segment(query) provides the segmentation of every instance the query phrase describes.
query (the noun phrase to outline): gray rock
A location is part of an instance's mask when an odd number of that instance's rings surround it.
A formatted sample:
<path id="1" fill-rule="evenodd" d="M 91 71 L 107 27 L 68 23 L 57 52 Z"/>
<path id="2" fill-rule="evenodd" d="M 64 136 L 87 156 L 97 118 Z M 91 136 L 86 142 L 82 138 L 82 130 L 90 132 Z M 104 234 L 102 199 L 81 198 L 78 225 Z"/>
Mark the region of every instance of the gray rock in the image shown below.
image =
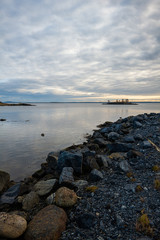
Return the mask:
<path id="1" fill-rule="evenodd" d="M 111 132 L 108 134 L 108 138 L 110 141 L 114 141 L 119 139 L 119 134 L 115 132 Z"/>
<path id="2" fill-rule="evenodd" d="M 73 185 L 77 187 L 78 189 L 82 189 L 88 185 L 88 181 L 84 180 L 78 180 L 74 182 L 73 181 Z"/>
<path id="3" fill-rule="evenodd" d="M 133 125 L 136 129 L 137 128 L 144 126 L 138 121 L 134 121 Z"/>
<path id="4" fill-rule="evenodd" d="M 39 196 L 43 196 L 49 193 L 57 183 L 57 180 L 55 179 L 49 179 L 51 180 L 42 181 L 44 180 L 37 182 L 34 186 L 34 190 Z"/>
<path id="5" fill-rule="evenodd" d="M 64 167 L 62 170 L 61 174 L 59 178 L 59 184 L 66 183 L 66 182 L 69 183 L 74 182 L 73 171 L 74 171 L 72 167 Z"/>
<path id="6" fill-rule="evenodd" d="M 38 194 L 33 191 L 30 192 L 30 193 L 25 196 L 22 202 L 22 208 L 27 211 L 31 210 L 31 209 L 39 203 L 39 199 Z"/>
<path id="7" fill-rule="evenodd" d="M 108 141 L 106 141 L 102 138 L 96 138 L 95 140 L 94 138 L 94 143 L 100 145 L 98 146 L 102 148 L 106 146 L 107 142 Z"/>
<path id="8" fill-rule="evenodd" d="M 9 173 L 2 171 L 0 171 L 0 194 L 3 190 L 8 184 L 10 180 L 10 176 Z"/>
<path id="9" fill-rule="evenodd" d="M 54 203 L 55 201 L 55 193 L 52 193 L 51 195 L 47 197 L 46 202 L 49 206 L 50 205 Z"/>
<path id="10" fill-rule="evenodd" d="M 132 144 L 125 143 L 121 143 L 117 142 L 118 143 L 110 143 L 106 145 L 106 146 L 110 153 L 117 152 L 127 152 L 132 149 L 133 149 L 133 148 Z"/>
<path id="11" fill-rule="evenodd" d="M 141 134 L 136 134 L 134 137 L 135 140 L 140 140 L 140 141 L 144 139 Z"/>
<path id="12" fill-rule="evenodd" d="M 18 196 L 20 189 L 21 184 L 19 183 L 17 184 L 16 184 L 8 189 L 0 198 L 0 204 L 13 204 Z"/>
<path id="13" fill-rule="evenodd" d="M 143 141 L 142 146 L 144 149 L 151 148 L 152 147 L 151 143 L 147 141 Z"/>
<path id="14" fill-rule="evenodd" d="M 103 133 L 109 133 L 111 131 L 110 127 L 105 127 L 101 129 L 100 132 Z"/>
<path id="15" fill-rule="evenodd" d="M 106 167 L 107 169 L 108 166 L 108 162 L 109 164 L 111 160 L 107 157 L 109 156 L 103 155 L 97 155 L 97 162 L 100 167 Z"/>
<path id="16" fill-rule="evenodd" d="M 134 143 L 135 141 L 134 137 L 132 136 L 125 136 L 123 140 L 128 143 Z"/>
<path id="17" fill-rule="evenodd" d="M 123 160 L 119 163 L 119 167 L 125 172 L 130 172 L 131 171 L 131 167 L 127 161 L 128 160 Z"/>
<path id="18" fill-rule="evenodd" d="M 103 175 L 99 170 L 95 169 L 93 169 L 90 174 L 89 176 L 89 180 L 92 181 L 98 181 L 102 179 L 103 179 Z"/>
<path id="19" fill-rule="evenodd" d="M 58 170 L 61 174 L 62 169 L 65 167 L 72 167 L 76 173 L 77 173 L 81 174 L 82 172 L 82 165 L 83 157 L 82 153 L 76 153 L 78 152 L 73 153 L 66 151 L 64 151 L 60 153 L 58 160 Z"/>

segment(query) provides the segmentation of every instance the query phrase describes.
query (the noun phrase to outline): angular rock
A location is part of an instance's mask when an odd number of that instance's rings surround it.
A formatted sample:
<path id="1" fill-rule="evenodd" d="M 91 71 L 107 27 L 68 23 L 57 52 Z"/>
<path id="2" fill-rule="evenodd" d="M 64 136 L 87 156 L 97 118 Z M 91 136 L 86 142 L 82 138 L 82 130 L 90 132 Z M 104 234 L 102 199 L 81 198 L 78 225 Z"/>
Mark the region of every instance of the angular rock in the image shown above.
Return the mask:
<path id="1" fill-rule="evenodd" d="M 107 168 L 108 166 L 108 162 L 109 164 L 111 160 L 107 157 L 109 156 L 103 155 L 97 155 L 97 162 L 100 167 L 103 167 Z"/>
<path id="2" fill-rule="evenodd" d="M 107 148 L 110 153 L 117 152 L 127 152 L 132 149 L 133 149 L 133 148 L 132 144 L 124 143 L 120 143 L 116 142 L 118 143 L 114 143 L 108 144 L 106 146 Z"/>
<path id="3" fill-rule="evenodd" d="M 118 133 L 114 132 L 110 132 L 108 135 L 108 139 L 111 141 L 114 141 L 119 139 L 119 137 L 120 137 Z"/>
<path id="4" fill-rule="evenodd" d="M 34 190 L 39 196 L 43 196 L 49 193 L 57 183 L 57 180 L 55 179 L 51 179 L 44 181 L 44 180 L 37 182 L 34 186 Z"/>
<path id="5" fill-rule="evenodd" d="M 58 160 L 58 170 L 61 174 L 62 169 L 65 167 L 72 167 L 76 173 L 77 173 L 81 174 L 82 172 L 82 165 L 83 157 L 81 153 L 76 153 L 78 152 L 73 153 L 66 151 L 64 151 L 60 153 Z"/>
<path id="6" fill-rule="evenodd" d="M 54 155 L 56 154 L 54 152 L 50 152 L 48 155 L 46 160 L 48 164 L 48 167 L 54 170 L 58 169 L 57 168 L 57 165 L 58 157 Z"/>
<path id="7" fill-rule="evenodd" d="M 123 160 L 119 163 L 119 167 L 125 172 L 130 172 L 131 171 L 131 167 L 127 161 L 128 160 Z"/>
<path id="8" fill-rule="evenodd" d="M 77 197 L 76 193 L 72 190 L 68 188 L 64 187 L 62 187 L 58 189 L 55 194 L 55 202 L 57 206 L 62 207 L 71 207 L 76 204 L 77 200 L 78 197 Z"/>
<path id="9" fill-rule="evenodd" d="M 89 180 L 92 181 L 98 181 L 102 179 L 103 179 L 103 175 L 99 170 L 95 169 L 93 169 L 90 174 L 89 176 Z"/>
<path id="10" fill-rule="evenodd" d="M 22 217 L 14 214 L 10 215 L 10 214 L 4 212 L 0 212 L 0 237 L 10 238 L 14 239 L 20 237 L 25 231 L 27 227 L 27 223 L 26 220 Z"/>
<path id="11" fill-rule="evenodd" d="M 36 240 L 34 239 L 41 240 L 58 240 L 60 237 L 62 232 L 65 230 L 66 226 L 67 216 L 64 210 L 54 205 L 49 205 L 38 212 L 30 222 L 28 226 L 27 230 L 25 234 L 25 240 Z"/>
<path id="12" fill-rule="evenodd" d="M 10 176 L 9 173 L 2 171 L 0 171 L 0 194 L 3 190 L 3 188 L 4 190 L 7 186 L 10 180 Z"/>
<path id="13" fill-rule="evenodd" d="M 3 194 L 0 198 L 0 204 L 13 204 L 18 196 L 19 194 L 21 184 L 19 183 L 17 184 L 16 184 L 11 187 L 4 193 Z"/>
<path id="14" fill-rule="evenodd" d="M 30 193 L 25 196 L 22 202 L 22 208 L 27 211 L 30 210 L 39 203 L 39 199 L 38 194 L 33 191 L 30 192 Z"/>
<path id="15" fill-rule="evenodd" d="M 64 167 L 62 170 L 61 174 L 59 178 L 59 184 L 65 183 L 69 183 L 74 182 L 73 171 L 74 171 L 72 167 Z"/>

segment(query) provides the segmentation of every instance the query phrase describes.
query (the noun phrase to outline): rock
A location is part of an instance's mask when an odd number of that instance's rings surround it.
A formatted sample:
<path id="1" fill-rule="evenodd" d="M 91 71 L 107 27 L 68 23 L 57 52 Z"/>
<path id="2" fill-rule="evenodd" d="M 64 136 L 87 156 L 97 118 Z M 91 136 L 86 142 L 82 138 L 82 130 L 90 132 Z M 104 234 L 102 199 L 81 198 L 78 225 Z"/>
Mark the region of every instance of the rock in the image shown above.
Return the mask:
<path id="1" fill-rule="evenodd" d="M 88 157 L 86 161 L 87 163 L 87 167 L 88 165 L 89 170 L 95 169 L 99 169 L 99 166 L 95 158 L 91 157 Z M 83 168 L 84 170 L 84 165 Z"/>
<path id="2" fill-rule="evenodd" d="M 128 143 L 134 143 L 135 141 L 134 137 L 132 136 L 125 136 L 123 140 Z"/>
<path id="3" fill-rule="evenodd" d="M 120 137 L 118 133 L 114 132 L 110 132 L 108 135 L 108 139 L 111 141 L 114 141 L 119 139 L 119 137 Z"/>
<path id="4" fill-rule="evenodd" d="M 108 144 L 106 146 L 107 148 L 110 153 L 117 152 L 127 152 L 132 149 L 133 149 L 133 146 L 130 144 L 126 143 L 122 143 L 116 142 L 118 143 L 114 143 Z"/>
<path id="5" fill-rule="evenodd" d="M 108 141 L 106 141 L 102 138 L 95 138 L 94 141 L 94 143 L 99 145 L 100 148 L 104 148 L 106 146 L 107 142 Z"/>
<path id="6" fill-rule="evenodd" d="M 10 176 L 9 173 L 2 171 L 0 171 L 0 193 L 6 188 L 10 180 Z"/>
<path id="7" fill-rule="evenodd" d="M 133 124 L 134 127 L 137 128 L 144 126 L 138 121 L 134 121 Z"/>
<path id="8" fill-rule="evenodd" d="M 44 181 L 44 180 L 37 182 L 34 186 L 34 190 L 39 196 L 43 196 L 47 194 L 52 190 L 55 185 L 56 185 L 57 181 L 56 179 L 51 179 Z"/>
<path id="9" fill-rule="evenodd" d="M 110 131 L 111 133 L 111 128 L 109 127 L 105 127 L 101 129 L 100 132 L 101 133 L 107 133 L 107 135 Z"/>
<path id="10" fill-rule="evenodd" d="M 6 121 L 6 119 L 2 119 L 4 118 L 0 119 L 0 121 Z"/>
<path id="11" fill-rule="evenodd" d="M 47 197 L 46 202 L 49 206 L 50 205 L 54 203 L 55 201 L 55 193 L 52 193 L 51 195 Z"/>
<path id="12" fill-rule="evenodd" d="M 65 167 L 72 167 L 76 173 L 77 173 L 81 174 L 82 172 L 82 165 L 83 157 L 81 153 L 76 153 L 78 152 L 73 153 L 66 151 L 64 151 L 60 153 L 58 160 L 58 170 L 61 174 L 62 169 Z"/>
<path id="13" fill-rule="evenodd" d="M 113 153 L 109 155 L 109 159 L 119 160 L 119 159 L 123 160 L 121 159 L 125 159 L 126 155 L 126 153 L 120 152 L 117 152 Z"/>
<path id="14" fill-rule="evenodd" d="M 119 163 L 119 167 L 125 172 L 130 172 L 131 171 L 131 167 L 127 161 L 128 160 L 123 160 Z"/>
<path id="15" fill-rule="evenodd" d="M 4 212 L 0 212 L 0 237 L 12 238 L 13 239 L 20 237 L 25 231 L 27 227 L 27 223 L 25 219 L 22 217 L 14 214 L 10 215 L 10 214 Z"/>
<path id="16" fill-rule="evenodd" d="M 87 186 L 88 185 L 88 181 L 84 180 L 78 180 L 74 182 L 73 181 L 73 185 L 77 187 L 79 189 L 81 189 Z"/>
<path id="17" fill-rule="evenodd" d="M 30 193 L 26 195 L 22 201 L 22 208 L 27 211 L 30 210 L 39 203 L 39 199 L 38 194 L 33 191 L 30 192 Z"/>
<path id="18" fill-rule="evenodd" d="M 89 213 L 84 213 L 84 214 L 76 218 L 77 225 L 81 228 L 87 229 L 91 229 L 89 228 L 94 227 L 95 217 L 93 214 Z"/>
<path id="19" fill-rule="evenodd" d="M 152 147 L 151 143 L 147 141 L 143 141 L 142 146 L 144 149 L 151 148 Z"/>
<path id="20" fill-rule="evenodd" d="M 50 152 L 48 155 L 46 160 L 48 164 L 48 167 L 54 170 L 58 169 L 57 168 L 57 165 L 58 157 L 54 155 L 56 154 L 54 152 Z"/>
<path id="21" fill-rule="evenodd" d="M 44 169 L 40 169 L 36 171 L 32 176 L 36 178 L 42 178 L 45 174 L 46 173 Z"/>
<path id="22" fill-rule="evenodd" d="M 74 182 L 73 171 L 74 171 L 72 167 L 64 167 L 62 170 L 62 172 L 59 178 L 59 184 L 65 183 L 69 183 Z"/>
<path id="23" fill-rule="evenodd" d="M 134 139 L 139 141 L 140 139 L 140 141 L 144 139 L 141 134 L 136 134 L 134 137 Z"/>
<path id="24" fill-rule="evenodd" d="M 25 234 L 25 240 L 57 240 L 60 238 L 61 234 L 65 229 L 66 227 L 67 216 L 64 210 L 54 205 L 50 205 L 44 208 L 36 214 L 30 222 L 28 226 L 27 230 Z"/>
<path id="25" fill-rule="evenodd" d="M 90 174 L 89 176 L 89 180 L 92 181 L 98 181 L 102 179 L 103 179 L 103 175 L 99 170 L 95 169 L 93 169 Z"/>
<path id="26" fill-rule="evenodd" d="M 64 187 L 62 187 L 58 189 L 55 194 L 55 201 L 56 205 L 58 205 L 60 207 L 71 207 L 76 204 L 77 200 L 77 198 L 78 198 L 76 194 L 73 190 L 69 190 L 71 189 Z"/>
<path id="27" fill-rule="evenodd" d="M 104 155 L 97 155 L 97 162 L 100 167 L 104 167 L 107 168 L 108 167 L 108 163 L 110 163 L 110 158 L 109 160 L 108 156 Z"/>
<path id="28" fill-rule="evenodd" d="M 0 198 L 0 204 L 12 204 L 14 203 L 16 198 L 18 197 L 20 189 L 21 184 L 19 183 L 17 184 L 16 184 L 11 187 L 4 193 L 3 194 Z"/>
<path id="29" fill-rule="evenodd" d="M 140 152 L 135 150 L 129 150 L 131 151 L 127 152 L 127 157 L 130 158 L 138 157 L 142 157 L 144 155 Z"/>

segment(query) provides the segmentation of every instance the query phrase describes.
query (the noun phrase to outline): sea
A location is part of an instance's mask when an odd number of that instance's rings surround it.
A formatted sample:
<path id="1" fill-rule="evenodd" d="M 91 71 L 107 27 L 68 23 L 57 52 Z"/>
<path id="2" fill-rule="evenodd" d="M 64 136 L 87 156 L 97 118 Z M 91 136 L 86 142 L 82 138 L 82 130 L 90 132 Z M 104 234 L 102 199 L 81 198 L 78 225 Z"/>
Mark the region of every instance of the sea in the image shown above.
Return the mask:
<path id="1" fill-rule="evenodd" d="M 138 105 L 104 105 L 101 103 L 32 103 L 36 106 L 6 106 L 0 107 L 0 119 L 4 118 L 6 121 L 0 121 L 0 170 L 10 173 L 11 179 L 15 181 L 23 180 L 26 177 L 30 176 L 41 167 L 41 163 L 45 162 L 49 152 L 56 152 L 74 144 L 79 144 L 85 142 L 87 134 L 92 134 L 94 129 L 98 129 L 97 125 L 104 123 L 106 121 L 111 121 L 113 122 L 117 120 L 121 117 L 133 116 L 139 114 L 155 112 L 154 113 L 160 112 L 160 103 L 138 103 Z"/>

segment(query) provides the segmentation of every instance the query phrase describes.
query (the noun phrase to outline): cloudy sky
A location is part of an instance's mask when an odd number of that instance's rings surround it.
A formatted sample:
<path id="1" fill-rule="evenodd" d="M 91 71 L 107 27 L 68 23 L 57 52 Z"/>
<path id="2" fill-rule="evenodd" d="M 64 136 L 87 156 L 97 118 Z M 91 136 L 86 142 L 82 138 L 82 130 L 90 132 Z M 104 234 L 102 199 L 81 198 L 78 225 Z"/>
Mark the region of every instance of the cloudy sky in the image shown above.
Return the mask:
<path id="1" fill-rule="evenodd" d="M 14 101 L 104 101 L 108 99 L 117 99 L 126 98 L 140 100 L 160 100 L 160 0 L 37 0 L 0 0 L 0 100 L 3 101 L 9 100 Z"/>

